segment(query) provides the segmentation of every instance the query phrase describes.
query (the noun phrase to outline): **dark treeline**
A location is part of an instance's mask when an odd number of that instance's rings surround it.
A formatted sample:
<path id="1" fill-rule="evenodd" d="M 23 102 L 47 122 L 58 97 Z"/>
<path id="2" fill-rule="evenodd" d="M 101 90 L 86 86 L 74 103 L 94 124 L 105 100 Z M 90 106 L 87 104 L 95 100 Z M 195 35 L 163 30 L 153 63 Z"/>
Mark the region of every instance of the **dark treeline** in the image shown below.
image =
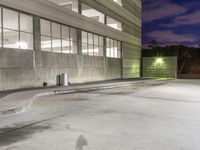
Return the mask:
<path id="1" fill-rule="evenodd" d="M 161 47 L 155 43 L 152 42 L 147 49 L 143 49 L 142 53 L 143 57 L 160 57 L 173 56 L 177 56 L 178 60 L 178 74 L 200 74 L 200 46 L 199 48 L 189 47 L 181 45 L 173 45 L 169 46 Z"/>

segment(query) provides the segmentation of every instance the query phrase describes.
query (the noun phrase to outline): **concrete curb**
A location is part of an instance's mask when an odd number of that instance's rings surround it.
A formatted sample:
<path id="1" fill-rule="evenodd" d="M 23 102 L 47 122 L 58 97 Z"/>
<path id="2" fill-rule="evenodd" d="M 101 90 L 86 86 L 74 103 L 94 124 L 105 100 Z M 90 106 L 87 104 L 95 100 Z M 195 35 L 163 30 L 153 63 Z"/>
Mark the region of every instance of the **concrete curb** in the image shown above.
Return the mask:
<path id="1" fill-rule="evenodd" d="M 55 95 L 64 94 L 68 94 L 80 92 L 94 91 L 96 90 L 109 89 L 128 86 L 134 85 L 138 83 L 144 83 L 144 81 L 135 81 L 133 82 L 122 83 L 116 84 L 116 83 L 112 85 L 97 86 L 91 87 L 82 88 L 65 90 L 56 90 L 47 92 L 39 93 L 28 99 L 26 101 L 23 105 L 17 106 L 17 107 L 6 110 L 0 111 L 0 117 L 3 116 L 13 115 L 21 113 L 26 111 L 33 103 L 37 98 L 46 96 Z"/>

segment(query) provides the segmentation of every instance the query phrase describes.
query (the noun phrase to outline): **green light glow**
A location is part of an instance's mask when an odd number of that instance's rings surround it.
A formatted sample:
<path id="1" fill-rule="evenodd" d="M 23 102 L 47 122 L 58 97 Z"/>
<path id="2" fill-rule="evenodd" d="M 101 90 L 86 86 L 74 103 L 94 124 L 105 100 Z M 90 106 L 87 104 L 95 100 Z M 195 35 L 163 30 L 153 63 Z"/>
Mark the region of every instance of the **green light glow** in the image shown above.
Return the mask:
<path id="1" fill-rule="evenodd" d="M 164 62 L 163 58 L 159 57 L 157 57 L 155 61 L 155 64 L 163 64 Z"/>

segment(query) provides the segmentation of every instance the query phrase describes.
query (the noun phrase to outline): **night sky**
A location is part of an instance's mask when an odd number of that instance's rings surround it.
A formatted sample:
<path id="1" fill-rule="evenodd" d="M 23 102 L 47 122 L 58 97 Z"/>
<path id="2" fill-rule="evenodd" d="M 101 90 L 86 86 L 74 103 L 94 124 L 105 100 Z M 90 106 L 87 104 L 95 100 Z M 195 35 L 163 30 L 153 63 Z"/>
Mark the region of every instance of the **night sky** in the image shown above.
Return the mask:
<path id="1" fill-rule="evenodd" d="M 197 47 L 200 45 L 200 0 L 143 0 L 143 47 L 146 47 L 150 41 L 155 40 L 162 46 L 175 44 L 176 45 L 180 44 L 183 45 Z"/>

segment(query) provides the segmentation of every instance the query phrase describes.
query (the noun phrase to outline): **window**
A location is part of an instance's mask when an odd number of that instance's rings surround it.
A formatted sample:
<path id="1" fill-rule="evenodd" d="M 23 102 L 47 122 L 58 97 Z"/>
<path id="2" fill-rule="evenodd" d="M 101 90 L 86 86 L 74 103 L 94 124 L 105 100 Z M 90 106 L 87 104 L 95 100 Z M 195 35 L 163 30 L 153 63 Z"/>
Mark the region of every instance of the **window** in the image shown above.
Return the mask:
<path id="1" fill-rule="evenodd" d="M 119 42 L 119 41 L 108 38 L 106 38 L 106 55 L 107 57 L 116 58 L 121 58 L 121 42 Z"/>
<path id="2" fill-rule="evenodd" d="M 41 50 L 44 51 L 63 53 L 77 53 L 77 29 L 71 28 L 67 26 L 63 25 L 53 22 L 46 20 L 42 19 L 40 20 L 41 28 Z"/>
<path id="3" fill-rule="evenodd" d="M 48 0 L 56 4 L 57 5 L 61 6 L 65 8 L 73 11 L 78 13 L 78 0 Z"/>
<path id="4" fill-rule="evenodd" d="M 66 26 L 62 26 L 62 52 L 65 53 L 71 53 L 70 40 L 70 34 L 69 31 L 70 33 L 70 28 Z"/>
<path id="5" fill-rule="evenodd" d="M 82 31 L 82 54 L 93 56 L 103 56 L 103 37 L 92 33 L 87 33 L 89 32 Z"/>
<path id="6" fill-rule="evenodd" d="M 0 8 L 0 9 L 1 10 L 3 9 L 3 15 L 2 15 L 0 10 L 0 12 L 0 16 L 2 16 L 4 17 L 2 18 L 0 17 L 0 29 L 1 29 L 0 34 L 0 46 L 6 48 L 26 49 L 28 49 L 33 50 L 33 17 L 16 11 L 10 10 L 11 9 Z M 2 35 L 2 30 L 3 32 L 3 38 Z"/>
<path id="7" fill-rule="evenodd" d="M 122 31 L 122 26 L 120 22 L 114 19 L 107 16 L 107 25 L 115 29 Z"/>
<path id="8" fill-rule="evenodd" d="M 82 31 L 82 54 L 86 54 L 87 56 L 88 52 L 88 44 L 87 46 L 88 41 L 87 38 L 88 40 L 87 33 L 87 32 Z"/>
<path id="9" fill-rule="evenodd" d="M 121 6 L 122 6 L 122 0 L 112 0 L 115 2 Z"/>
<path id="10" fill-rule="evenodd" d="M 77 53 L 78 46 L 77 45 L 77 40 L 78 42 L 77 37 L 77 30 L 72 28 L 70 28 L 70 40 L 71 52 L 73 53 Z"/>
<path id="11" fill-rule="evenodd" d="M 46 20 L 41 19 L 40 21 L 41 33 L 41 50 L 44 51 L 51 51 L 51 43 L 52 45 L 51 40 L 51 22 Z"/>
<path id="12" fill-rule="evenodd" d="M 33 40 L 33 17 L 31 16 L 20 13 L 20 41 L 19 45 L 21 49 L 33 49 L 33 43 L 34 45 Z"/>
<path id="13" fill-rule="evenodd" d="M 82 15 L 83 15 L 99 22 L 104 24 L 105 22 L 105 15 L 102 13 L 84 4 L 82 4 L 82 12 L 81 10 Z"/>
<path id="14" fill-rule="evenodd" d="M 61 25 L 56 23 L 53 23 L 52 21 L 52 52 L 61 52 Z"/>

